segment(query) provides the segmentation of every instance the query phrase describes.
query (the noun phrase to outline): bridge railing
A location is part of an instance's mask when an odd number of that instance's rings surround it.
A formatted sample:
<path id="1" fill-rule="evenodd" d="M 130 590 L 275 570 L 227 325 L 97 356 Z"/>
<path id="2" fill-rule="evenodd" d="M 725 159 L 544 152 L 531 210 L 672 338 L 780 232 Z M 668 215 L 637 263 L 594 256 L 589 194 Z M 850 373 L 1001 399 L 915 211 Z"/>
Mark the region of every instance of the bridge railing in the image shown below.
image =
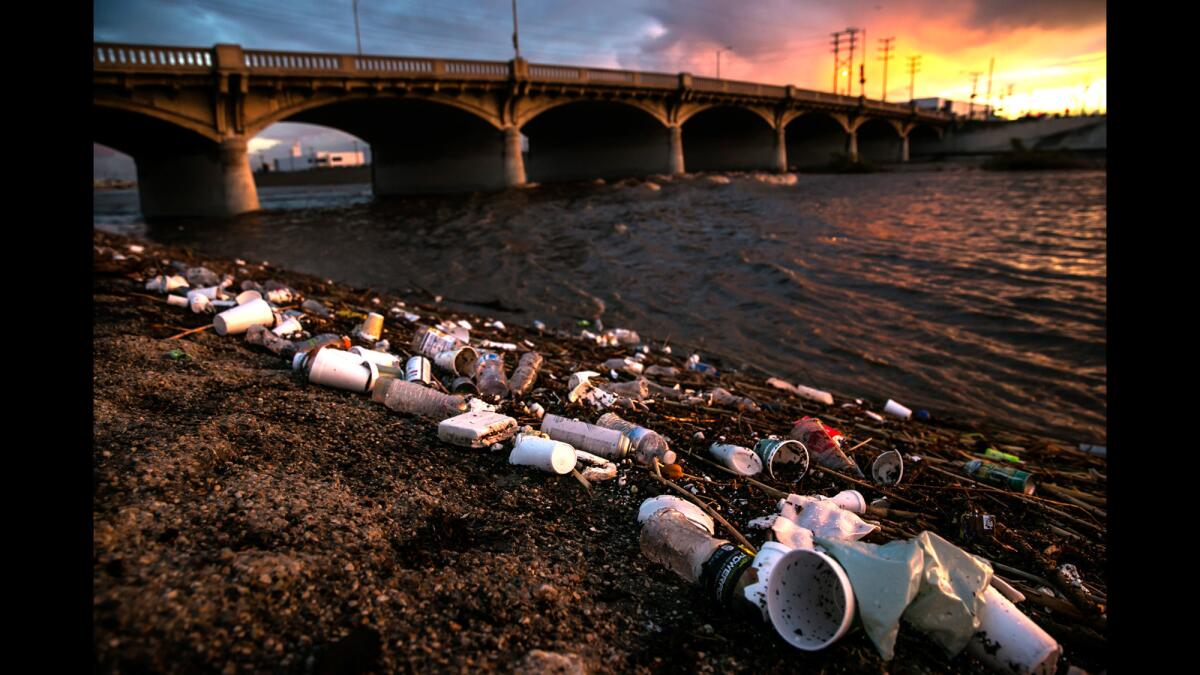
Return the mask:
<path id="1" fill-rule="evenodd" d="M 720 92 L 725 93 L 778 98 L 782 98 L 786 96 L 787 87 L 783 86 L 701 77 L 693 77 L 693 88 L 700 91 Z"/>
<path id="2" fill-rule="evenodd" d="M 580 67 L 559 66 L 548 64 L 530 64 L 528 71 L 531 79 L 539 81 L 548 81 L 582 83 L 620 84 L 634 86 L 661 88 L 676 88 L 680 85 L 678 75 L 662 73 Z"/>
<path id="3" fill-rule="evenodd" d="M 123 70 L 134 68 L 142 70 L 209 72 L 213 66 L 213 51 L 209 48 L 197 48 L 104 43 L 93 45 L 93 69 L 104 70 L 108 69 Z"/>

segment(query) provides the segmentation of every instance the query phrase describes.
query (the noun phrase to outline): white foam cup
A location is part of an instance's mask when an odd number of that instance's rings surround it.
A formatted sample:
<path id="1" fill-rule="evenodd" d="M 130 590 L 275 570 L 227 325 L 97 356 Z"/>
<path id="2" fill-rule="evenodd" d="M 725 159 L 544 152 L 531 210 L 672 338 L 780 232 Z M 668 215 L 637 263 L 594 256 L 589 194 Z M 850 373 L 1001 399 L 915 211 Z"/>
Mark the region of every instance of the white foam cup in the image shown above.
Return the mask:
<path id="1" fill-rule="evenodd" d="M 763 467 L 761 458 L 747 448 L 730 444 L 721 444 L 713 443 L 709 449 L 710 454 L 727 467 L 745 476 L 752 476 L 761 473 Z"/>
<path id="2" fill-rule="evenodd" d="M 435 365 L 444 370 L 460 375 L 471 375 L 471 366 L 478 360 L 478 353 L 470 346 L 457 349 L 443 351 L 435 355 L 433 360 Z"/>
<path id="3" fill-rule="evenodd" d="M 262 299 L 262 295 L 260 292 L 253 290 L 247 290 L 240 293 L 236 297 L 236 301 L 238 305 L 242 305 L 252 301 Z"/>
<path id="4" fill-rule="evenodd" d="M 568 444 L 542 437 L 518 434 L 509 458 L 510 464 L 532 466 L 548 472 L 559 474 L 569 474 L 576 464 L 576 454 L 574 448 Z"/>
<path id="5" fill-rule="evenodd" d="M 364 359 L 378 365 L 393 367 L 401 367 L 400 357 L 386 352 L 378 351 L 364 348 L 359 346 L 355 346 L 346 351 L 360 356 Z"/>
<path id="6" fill-rule="evenodd" d="M 883 411 L 888 414 L 905 420 L 910 419 L 913 411 L 893 400 L 889 399 L 886 404 Z"/>
<path id="7" fill-rule="evenodd" d="M 864 496 L 859 492 L 855 490 L 845 490 L 828 499 L 845 510 L 860 514 L 866 513 L 867 503 Z"/>
<path id="8" fill-rule="evenodd" d="M 290 317 L 271 330 L 276 334 L 281 336 L 301 332 L 304 328 L 297 318 L 293 317 Z"/>
<path id="9" fill-rule="evenodd" d="M 746 599 L 761 609 L 764 621 L 770 621 L 766 591 L 772 571 L 779 559 L 792 549 L 776 541 L 768 541 L 763 543 L 750 566 L 756 570 L 757 580 L 755 584 L 745 587 L 744 592 Z"/>
<path id="10" fill-rule="evenodd" d="M 883 485 L 894 485 L 899 483 L 903 475 L 903 460 L 901 455 L 898 451 L 892 450 L 881 454 L 872 462 L 871 473 L 876 483 Z"/>
<path id="11" fill-rule="evenodd" d="M 638 522 L 643 523 L 659 511 L 665 509 L 673 509 L 680 512 L 699 528 L 710 534 L 715 534 L 715 525 L 713 519 L 701 509 L 689 501 L 669 495 L 663 495 L 645 500 L 640 506 L 638 516 Z"/>
<path id="12" fill-rule="evenodd" d="M 998 672 L 1010 672 L 1016 675 L 1051 675 L 1056 672 L 1062 648 L 1055 640 L 994 588 L 990 586 L 985 590 L 985 601 L 980 607 L 978 613 L 980 625 L 967 647 L 967 652 Z"/>
<path id="13" fill-rule="evenodd" d="M 226 310 L 215 316 L 213 320 L 213 329 L 220 335 L 245 333 L 251 325 L 273 326 L 275 322 L 275 315 L 270 305 L 265 300 L 259 299 Z"/>
<path id="14" fill-rule="evenodd" d="M 320 349 L 313 355 L 308 364 L 308 381 L 317 384 L 362 393 L 369 392 L 379 375 L 376 364 L 366 360 L 362 356 L 345 351 L 330 349 Z"/>
<path id="15" fill-rule="evenodd" d="M 851 584 L 844 570 L 832 557 L 814 549 L 792 549 L 775 561 L 766 590 L 769 619 L 776 631 L 788 644 L 805 651 L 817 651 L 832 645 L 848 631 L 855 615 L 856 604 Z"/>

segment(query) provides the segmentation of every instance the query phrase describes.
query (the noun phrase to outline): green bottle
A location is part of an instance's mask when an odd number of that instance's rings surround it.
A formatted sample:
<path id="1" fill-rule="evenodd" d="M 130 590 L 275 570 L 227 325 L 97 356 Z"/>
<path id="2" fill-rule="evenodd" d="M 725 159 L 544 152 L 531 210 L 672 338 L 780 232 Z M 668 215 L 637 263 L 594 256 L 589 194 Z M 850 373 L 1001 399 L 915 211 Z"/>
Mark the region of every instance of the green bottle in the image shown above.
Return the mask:
<path id="1" fill-rule="evenodd" d="M 1011 467 L 1003 467 L 980 460 L 971 460 L 964 465 L 964 470 L 967 475 L 984 483 L 1032 495 L 1035 487 L 1030 473 Z"/>

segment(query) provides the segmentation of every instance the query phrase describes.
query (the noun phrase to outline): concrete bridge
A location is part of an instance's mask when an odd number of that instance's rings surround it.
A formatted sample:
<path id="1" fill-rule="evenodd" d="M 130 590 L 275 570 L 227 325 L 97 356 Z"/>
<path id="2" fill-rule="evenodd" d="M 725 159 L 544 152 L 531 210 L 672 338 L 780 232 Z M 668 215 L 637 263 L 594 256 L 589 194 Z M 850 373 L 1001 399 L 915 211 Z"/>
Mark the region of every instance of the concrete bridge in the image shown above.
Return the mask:
<path id="1" fill-rule="evenodd" d="M 354 134 L 372 146 L 372 184 L 376 195 L 504 189 L 528 182 L 620 177 L 708 170 L 784 170 L 826 164 L 835 153 L 878 161 L 908 161 L 910 136 L 940 138 L 953 120 L 947 113 L 914 110 L 910 106 L 780 86 L 671 74 L 534 64 L 521 60 L 502 62 L 248 50 L 232 43 L 198 48 L 95 43 L 94 48 L 94 140 L 132 156 L 136 163 L 142 211 L 145 216 L 226 216 L 259 208 L 246 142 L 277 121 L 320 124 Z M 528 152 L 522 152 L 522 135 L 528 138 Z"/>

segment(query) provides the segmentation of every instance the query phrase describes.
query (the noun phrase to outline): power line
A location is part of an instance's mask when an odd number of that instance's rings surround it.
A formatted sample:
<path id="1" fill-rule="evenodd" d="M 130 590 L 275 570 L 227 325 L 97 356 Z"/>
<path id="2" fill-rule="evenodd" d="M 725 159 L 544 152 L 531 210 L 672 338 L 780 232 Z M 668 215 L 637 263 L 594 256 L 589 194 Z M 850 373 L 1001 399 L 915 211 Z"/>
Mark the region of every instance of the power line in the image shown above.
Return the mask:
<path id="1" fill-rule="evenodd" d="M 831 34 L 834 39 L 832 44 L 834 57 L 833 72 L 833 78 L 832 93 L 838 94 L 838 76 L 842 63 L 840 57 L 840 39 L 843 34 L 842 30 Z"/>
<path id="2" fill-rule="evenodd" d="M 858 33 L 862 32 L 862 29 L 848 27 L 844 32 L 849 34 L 849 43 L 848 48 L 849 52 L 848 61 L 847 81 L 845 95 L 852 96 L 853 72 L 853 67 L 855 50 Z"/>
<path id="3" fill-rule="evenodd" d="M 887 98 L 887 83 L 888 65 L 891 58 L 892 43 L 896 38 L 892 37 L 878 39 L 884 45 L 882 49 L 883 56 L 878 58 L 883 61 L 883 64 L 882 101 L 886 102 Z"/>

